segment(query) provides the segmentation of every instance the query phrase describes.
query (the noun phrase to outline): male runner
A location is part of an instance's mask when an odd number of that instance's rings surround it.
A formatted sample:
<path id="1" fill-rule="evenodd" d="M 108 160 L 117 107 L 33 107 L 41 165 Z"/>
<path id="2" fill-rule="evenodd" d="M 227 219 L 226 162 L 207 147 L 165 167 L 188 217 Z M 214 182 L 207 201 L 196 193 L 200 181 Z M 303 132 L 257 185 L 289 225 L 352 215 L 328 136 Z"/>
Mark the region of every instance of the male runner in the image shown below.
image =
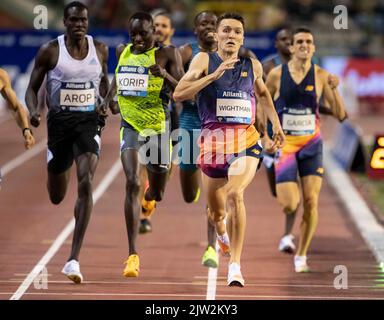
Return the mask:
<path id="1" fill-rule="evenodd" d="M 181 130 L 180 141 L 180 155 L 181 157 L 179 167 L 180 181 L 184 200 L 188 203 L 197 202 L 200 194 L 200 179 L 201 173 L 196 161 L 199 153 L 198 140 L 201 129 L 201 124 L 196 103 L 193 99 L 182 102 L 183 108 L 180 117 L 180 126 Z M 187 72 L 193 58 L 200 52 L 215 52 L 217 49 L 217 42 L 215 38 L 217 17 L 212 11 L 202 11 L 195 16 L 194 23 L 194 31 L 196 35 L 197 42 L 185 44 L 179 48 L 185 71 Z M 218 259 L 215 247 L 216 241 L 216 236 L 214 227 L 207 219 L 207 227 L 208 245 L 202 258 L 202 263 L 204 266 L 217 268 L 218 264 Z"/>
<path id="2" fill-rule="evenodd" d="M 88 8 L 80 2 L 75 1 L 66 5 L 64 9 L 64 25 L 67 30 L 64 34 L 42 46 L 37 54 L 26 94 L 26 103 L 30 113 L 32 126 L 38 127 L 40 123 L 40 116 L 37 106 L 37 95 L 46 74 L 47 104 L 49 109 L 47 118 L 48 136 L 48 150 L 47 154 L 48 172 L 47 188 L 51 202 L 57 205 L 64 199 L 68 186 L 72 164 L 76 161 L 78 188 L 78 197 L 74 208 L 75 224 L 71 252 L 69 258 L 62 271 L 66 276 L 77 284 L 83 282 L 83 277 L 80 271 L 79 260 L 79 254 L 90 217 L 93 205 L 92 190 L 92 181 L 98 162 L 100 150 L 100 135 L 99 116 L 96 110 L 101 98 L 108 92 L 108 73 L 107 69 L 108 51 L 107 47 L 86 34 L 88 29 Z"/>
<path id="3" fill-rule="evenodd" d="M 198 93 L 197 103 L 202 126 L 199 164 L 203 173 L 203 183 L 209 206 L 208 215 L 215 225 L 218 241 L 222 252 L 231 255 L 228 271 L 227 285 L 232 286 L 244 286 L 244 279 L 241 273 L 240 263 L 244 237 L 246 215 L 243 197 L 244 191 L 253 178 L 259 163 L 262 148 L 258 142 L 259 134 L 254 126 L 256 111 L 256 94 L 260 101 L 260 105 L 265 111 L 273 125 L 275 149 L 284 143 L 284 135 L 273 107 L 272 99 L 263 81 L 261 64 L 256 60 L 248 58 L 238 57 L 239 50 L 244 40 L 244 21 L 242 17 L 233 13 L 227 13 L 218 18 L 216 30 L 218 42 L 218 52 L 200 52 L 193 60 L 186 75 L 181 79 L 174 93 L 175 100 L 180 101 L 193 98 Z M 224 223 L 228 212 L 230 212 L 228 226 Z"/>
<path id="4" fill-rule="evenodd" d="M 275 164 L 277 198 L 286 214 L 296 212 L 300 201 L 300 191 L 303 195 L 304 212 L 301 225 L 301 235 L 298 250 L 294 260 L 295 272 L 308 272 L 309 268 L 307 264 L 307 252 L 317 225 L 318 215 L 318 199 L 321 187 L 324 169 L 322 163 L 322 141 L 320 133 L 319 108 L 319 100 L 322 95 L 329 104 L 335 117 L 341 121 L 346 118 L 345 109 L 341 98 L 336 88 L 338 81 L 326 71 L 311 62 L 315 49 L 313 36 L 310 30 L 306 28 L 299 28 L 293 32 L 293 38 L 291 48 L 292 57 L 289 62 L 273 69 L 268 75 L 266 84 L 275 102 L 275 107 L 280 119 L 287 140 Z M 297 173 L 300 177 L 300 190 L 297 181 Z"/>
<path id="5" fill-rule="evenodd" d="M 144 193 L 144 198 L 141 204 L 147 217 L 154 212 L 156 201 L 162 200 L 170 165 L 170 158 L 169 141 L 170 137 L 169 126 L 169 111 L 168 107 L 171 91 L 183 74 L 182 66 L 178 64 L 177 49 L 171 46 L 159 47 L 155 46 L 153 19 L 149 14 L 142 12 L 137 12 L 129 19 L 129 35 L 132 43 L 125 45 L 118 45 L 117 50 L 118 64 L 115 72 L 115 76 L 110 89 L 104 102 L 103 109 L 109 106 L 114 114 L 118 112 L 110 103 L 117 92 L 121 118 L 120 143 L 121 159 L 126 177 L 126 191 L 124 208 L 128 238 L 129 254 L 123 274 L 126 277 L 139 277 L 140 262 L 136 247 L 136 242 L 139 226 L 141 192 L 144 186 L 140 178 L 141 172 L 146 167 L 149 182 L 149 186 Z"/>
<path id="6" fill-rule="evenodd" d="M 278 65 L 287 63 L 291 58 L 290 48 L 292 43 L 293 34 L 291 29 L 287 28 L 283 28 L 276 33 L 275 45 L 277 52 L 277 54 L 265 58 L 263 62 L 264 77 L 265 79 L 271 70 Z M 266 133 L 262 138 L 264 150 L 263 157 L 263 163 L 267 170 L 268 181 L 272 195 L 276 198 L 275 165 L 274 167 L 275 153 L 269 153 L 269 147 L 272 143 L 271 138 L 272 132 L 270 124 L 268 124 Z M 290 254 L 294 253 L 296 249 L 292 232 L 294 225 L 296 215 L 296 211 L 285 214 L 285 228 L 284 233 L 279 243 L 278 249 L 282 252 Z M 332 111 L 327 107 L 320 103 L 319 110 L 320 114 L 332 115 Z M 331 75 L 333 81 L 338 84 L 337 77 Z M 316 64 L 317 59 L 312 56 L 312 62 Z"/>
<path id="7" fill-rule="evenodd" d="M 171 17 L 165 12 L 160 12 L 153 18 L 155 31 L 154 35 L 156 46 L 160 47 L 172 45 L 171 39 L 175 31 L 172 25 Z M 178 129 L 179 125 L 179 118 L 177 109 L 175 104 L 170 100 L 169 105 L 170 111 L 171 131 Z M 152 231 L 152 225 L 150 216 L 146 217 L 142 212 L 140 218 L 140 222 L 139 233 L 144 234 Z M 141 172 L 143 173 L 142 178 L 144 182 L 148 185 L 147 180 L 145 169 Z M 175 145 L 177 141 L 172 140 L 172 145 Z M 143 193 L 141 196 L 144 196 L 144 191 Z M 181 64 L 181 59 L 179 63 Z"/>

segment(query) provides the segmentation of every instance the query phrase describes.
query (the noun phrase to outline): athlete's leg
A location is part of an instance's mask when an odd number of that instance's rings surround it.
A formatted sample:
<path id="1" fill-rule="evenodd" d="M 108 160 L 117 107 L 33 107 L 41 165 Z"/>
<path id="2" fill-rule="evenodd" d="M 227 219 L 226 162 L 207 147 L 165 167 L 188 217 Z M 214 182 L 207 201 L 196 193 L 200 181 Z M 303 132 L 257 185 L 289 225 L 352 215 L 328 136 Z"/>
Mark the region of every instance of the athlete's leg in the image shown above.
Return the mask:
<path id="1" fill-rule="evenodd" d="M 203 187 L 205 191 L 209 210 L 207 210 L 208 214 L 208 217 L 214 225 L 216 230 L 217 234 L 221 236 L 226 233 L 226 227 L 224 221 L 227 214 L 226 209 L 226 185 L 228 181 L 226 178 L 212 178 L 203 173 L 202 178 Z"/>
<path id="2" fill-rule="evenodd" d="M 125 194 L 125 199 L 124 210 L 126 223 L 126 227 L 128 235 L 128 239 L 129 255 L 136 254 L 136 240 L 138 232 L 140 210 L 141 210 L 139 194 L 141 185 L 140 180 L 140 166 L 139 162 L 138 151 L 134 149 L 125 149 L 121 154 L 121 159 L 123 167 L 124 172 L 126 177 Z"/>
<path id="3" fill-rule="evenodd" d="M 241 254 L 243 245 L 246 223 L 246 211 L 244 203 L 244 191 L 249 184 L 253 179 L 256 172 L 259 161 L 260 160 L 254 157 L 245 156 L 234 161 L 229 168 L 228 176 L 227 195 L 228 209 L 231 213 L 230 220 L 231 218 L 231 254 L 230 263 L 234 262 L 240 264 Z M 240 163 L 243 168 L 241 173 L 237 168 Z"/>
<path id="4" fill-rule="evenodd" d="M 80 251 L 84 237 L 89 221 L 93 206 L 92 185 L 92 180 L 98 164 L 98 158 L 96 154 L 88 152 L 78 156 L 75 160 L 77 165 L 78 197 L 75 206 L 75 227 L 73 235 L 72 247 L 71 254 L 68 260 L 69 261 L 73 259 L 78 261 Z"/>
<path id="5" fill-rule="evenodd" d="M 70 172 L 71 168 L 69 168 L 65 171 L 57 174 L 52 172 L 48 171 L 48 174 L 47 187 L 50 199 L 51 202 L 56 205 L 60 203 L 64 198 L 66 194 L 68 185 L 70 178 Z"/>
<path id="6" fill-rule="evenodd" d="M 295 217 L 300 201 L 300 193 L 299 188 L 297 182 L 285 182 L 281 183 L 278 183 L 276 186 L 277 197 L 278 201 L 282 207 L 284 212 L 286 216 L 285 230 L 284 235 L 288 235 L 291 234 L 293 228 Z"/>
<path id="7" fill-rule="evenodd" d="M 195 168 L 196 169 L 186 169 L 180 168 L 179 175 L 180 173 L 180 180 L 182 191 L 183 197 L 185 202 L 190 203 L 196 200 L 197 196 L 200 191 L 200 178 L 201 174 L 199 169 Z"/>
<path id="8" fill-rule="evenodd" d="M 318 218 L 318 200 L 322 183 L 322 178 L 318 176 L 314 176 L 310 175 L 301 178 L 302 183 L 303 195 L 304 212 L 301 225 L 301 235 L 298 248 L 297 255 L 302 256 L 306 256 L 307 252 L 317 226 Z"/>

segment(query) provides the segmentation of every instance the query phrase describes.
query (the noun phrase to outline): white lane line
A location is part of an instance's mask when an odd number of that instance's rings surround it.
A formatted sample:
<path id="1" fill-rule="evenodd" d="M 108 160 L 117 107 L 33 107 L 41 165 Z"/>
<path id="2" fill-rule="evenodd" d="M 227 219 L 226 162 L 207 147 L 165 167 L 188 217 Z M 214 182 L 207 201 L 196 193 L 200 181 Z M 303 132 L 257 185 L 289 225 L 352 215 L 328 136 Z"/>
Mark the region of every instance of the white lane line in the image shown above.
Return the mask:
<path id="1" fill-rule="evenodd" d="M 41 152 L 46 148 L 47 141 L 46 138 L 40 142 L 30 149 L 22 153 L 18 156 L 10 161 L 4 164 L 1 168 L 2 175 L 3 177 L 24 163 L 37 155 Z"/>
<path id="2" fill-rule="evenodd" d="M 22 283 L 17 290 L 12 296 L 9 300 L 19 300 L 27 290 L 34 280 L 42 271 L 60 248 L 74 229 L 75 225 L 75 220 L 73 217 L 56 239 L 49 249 L 35 266 Z M 104 177 L 93 194 L 93 200 L 95 205 L 99 199 L 105 191 L 113 181 L 118 174 L 122 168 L 121 164 L 120 159 L 118 159 Z"/>
<path id="3" fill-rule="evenodd" d="M 329 181 L 343 203 L 368 246 L 375 256 L 378 263 L 384 262 L 384 228 L 376 220 L 373 214 L 351 181 L 349 175 L 338 165 L 337 161 L 333 159 L 328 146 L 325 146 L 324 155 L 324 161 L 325 171 Z"/>
<path id="4" fill-rule="evenodd" d="M 218 270 L 220 261 L 219 257 L 220 257 L 219 251 L 219 247 L 217 241 L 216 243 L 216 252 L 218 259 L 218 267 L 216 268 L 209 268 L 208 273 L 207 289 L 206 296 L 206 300 L 215 300 L 216 293 L 217 279 Z"/>

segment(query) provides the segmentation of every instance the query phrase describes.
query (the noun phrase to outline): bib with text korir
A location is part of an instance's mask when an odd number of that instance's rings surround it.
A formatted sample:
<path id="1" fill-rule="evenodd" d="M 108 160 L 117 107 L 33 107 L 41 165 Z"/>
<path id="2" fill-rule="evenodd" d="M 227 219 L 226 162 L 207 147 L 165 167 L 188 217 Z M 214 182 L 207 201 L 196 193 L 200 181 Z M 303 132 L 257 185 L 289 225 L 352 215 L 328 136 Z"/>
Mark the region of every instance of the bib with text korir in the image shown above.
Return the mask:
<path id="1" fill-rule="evenodd" d="M 217 90 L 216 109 L 216 117 L 218 122 L 222 123 L 245 124 L 251 124 L 252 120 L 252 105 L 250 95 L 246 92 L 242 91 L 224 90 Z"/>
<path id="2" fill-rule="evenodd" d="M 148 68 L 141 66 L 132 66 L 122 65 L 118 67 L 118 71 L 116 75 L 116 79 L 118 91 L 118 95 L 126 97 L 146 97 L 148 93 L 148 87 L 149 77 Z"/>
<path id="3" fill-rule="evenodd" d="M 314 134 L 316 127 L 316 115 L 312 113 L 312 108 L 305 108 L 301 109 L 295 108 L 284 108 L 282 116 L 282 127 L 284 134 L 289 135 L 296 136 L 309 135 Z"/>
<path id="4" fill-rule="evenodd" d="M 85 112 L 95 111 L 95 90 L 94 86 L 92 82 L 79 83 L 71 82 L 62 82 L 60 90 L 60 109 L 64 111 Z"/>

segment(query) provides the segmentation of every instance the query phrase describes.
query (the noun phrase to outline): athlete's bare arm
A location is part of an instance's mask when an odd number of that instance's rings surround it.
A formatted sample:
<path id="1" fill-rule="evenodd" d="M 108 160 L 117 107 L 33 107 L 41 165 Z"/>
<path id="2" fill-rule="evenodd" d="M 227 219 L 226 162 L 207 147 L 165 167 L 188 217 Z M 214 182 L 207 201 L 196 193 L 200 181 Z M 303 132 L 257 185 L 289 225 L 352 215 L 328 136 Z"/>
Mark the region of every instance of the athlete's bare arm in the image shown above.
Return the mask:
<path id="1" fill-rule="evenodd" d="M 106 95 L 105 96 L 104 100 L 100 107 L 100 113 L 105 114 L 106 114 L 108 108 L 111 110 L 112 114 L 116 114 L 120 112 L 118 104 L 113 101 L 113 100 L 117 93 L 116 76 L 115 74 L 110 84 L 109 89 Z M 119 61 L 120 57 L 126 46 L 125 44 L 119 44 L 116 48 L 116 53 L 117 61 Z"/>
<path id="2" fill-rule="evenodd" d="M 31 74 L 30 81 L 27 88 L 25 98 L 26 104 L 28 109 L 30 113 L 30 121 L 33 126 L 38 127 L 40 123 L 41 118 L 38 109 L 38 92 L 44 80 L 45 75 L 49 70 L 53 69 L 57 62 L 58 56 L 58 44 L 57 40 L 53 40 L 40 48 L 35 59 L 35 63 Z"/>
<path id="3" fill-rule="evenodd" d="M 190 44 L 186 44 L 181 46 L 178 48 L 182 61 L 182 64 L 183 66 L 191 59 L 192 55 L 192 48 Z"/>
<path id="4" fill-rule="evenodd" d="M 28 117 L 26 112 L 24 108 L 18 100 L 16 94 L 12 88 L 10 79 L 6 71 L 0 68 L 0 91 L 2 96 L 8 103 L 8 105 L 11 109 L 13 115 L 19 127 L 22 131 L 25 141 L 25 147 L 28 149 L 32 147 L 35 143 L 35 141 L 31 131 L 29 128 Z"/>
<path id="5" fill-rule="evenodd" d="M 99 92 L 101 97 L 105 97 L 108 92 L 109 88 L 108 69 L 108 58 L 109 56 L 108 47 L 104 44 L 95 40 L 94 41 L 94 42 L 99 60 L 101 64 L 102 68 L 102 75 L 99 88 Z"/>
<path id="6" fill-rule="evenodd" d="M 263 74 L 261 63 L 258 60 L 252 59 L 253 69 L 255 81 L 254 84 L 255 91 L 257 95 L 258 100 L 269 120 L 272 124 L 273 132 L 273 142 L 272 148 L 279 148 L 283 146 L 285 138 L 284 134 L 282 130 L 278 116 L 275 110 L 272 98 L 270 93 L 262 78 Z"/>
<path id="7" fill-rule="evenodd" d="M 164 78 L 171 87 L 175 88 L 178 83 L 179 79 L 185 74 L 183 69 L 181 56 L 178 49 L 173 46 L 163 47 L 158 50 L 163 50 L 159 53 L 165 56 L 167 61 L 165 68 L 164 68 L 158 63 L 149 67 L 149 69 L 153 75 Z"/>
<path id="8" fill-rule="evenodd" d="M 323 84 L 323 95 L 325 100 L 329 105 L 331 109 L 332 113 L 334 117 L 341 121 L 346 120 L 347 116 L 344 103 L 337 89 L 338 79 L 335 79 L 335 76 L 330 74 L 323 69 L 319 68 L 318 70 L 318 74 Z"/>
<path id="9" fill-rule="evenodd" d="M 209 58 L 208 54 L 204 52 L 200 52 L 195 56 L 191 62 L 188 72 L 184 75 L 175 89 L 173 97 L 176 102 L 181 101 L 192 99 L 198 92 L 208 85 L 222 76 L 226 70 L 234 68 L 234 64 L 239 60 L 236 58 L 232 58 L 221 63 L 219 67 L 211 74 L 207 75 L 208 71 L 208 64 Z"/>

